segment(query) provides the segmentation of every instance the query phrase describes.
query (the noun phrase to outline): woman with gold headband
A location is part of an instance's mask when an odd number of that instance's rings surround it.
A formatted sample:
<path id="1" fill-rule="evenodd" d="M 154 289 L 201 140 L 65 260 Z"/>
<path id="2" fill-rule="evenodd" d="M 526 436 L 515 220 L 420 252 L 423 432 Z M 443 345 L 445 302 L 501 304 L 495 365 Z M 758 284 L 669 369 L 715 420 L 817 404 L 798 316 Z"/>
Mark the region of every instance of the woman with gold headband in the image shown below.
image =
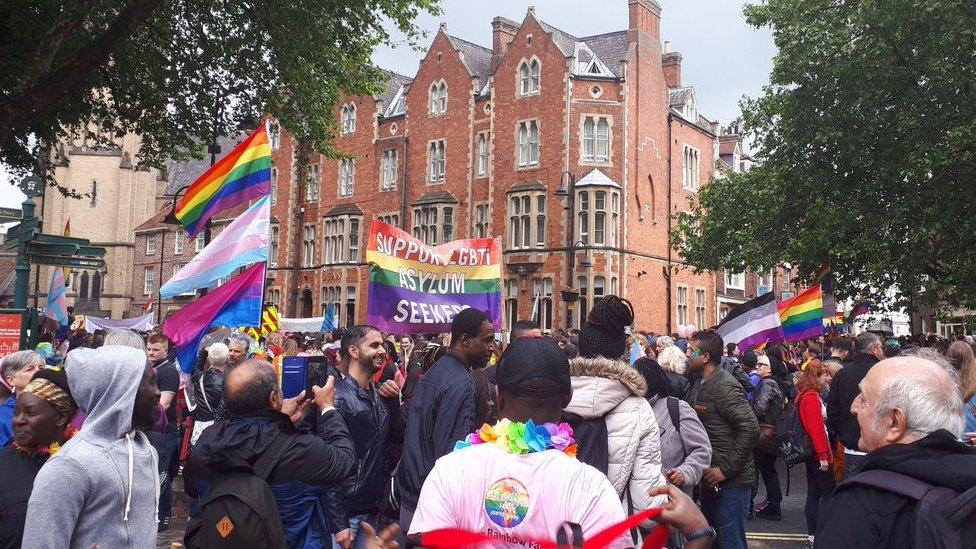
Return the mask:
<path id="1" fill-rule="evenodd" d="M 35 477 L 48 458 L 59 450 L 61 445 L 73 435 L 74 430 L 68 423 L 78 408 L 69 391 L 67 377 L 63 370 L 55 368 L 37 371 L 30 382 L 18 392 L 13 425 L 14 432 L 13 441 L 0 452 L 0 549 L 19 548 L 22 540 L 28 505 Z"/>

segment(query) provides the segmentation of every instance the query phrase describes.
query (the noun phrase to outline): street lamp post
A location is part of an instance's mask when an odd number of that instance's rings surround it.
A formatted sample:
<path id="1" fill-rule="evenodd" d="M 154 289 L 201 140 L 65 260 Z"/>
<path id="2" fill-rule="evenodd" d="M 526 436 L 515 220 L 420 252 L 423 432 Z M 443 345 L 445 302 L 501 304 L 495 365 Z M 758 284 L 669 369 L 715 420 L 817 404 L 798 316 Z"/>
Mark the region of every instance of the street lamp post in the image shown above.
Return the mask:
<path id="1" fill-rule="evenodd" d="M 567 246 L 566 250 L 567 256 L 567 281 L 565 286 L 572 288 L 574 283 L 575 273 L 575 252 L 576 248 L 575 229 L 575 192 L 576 178 L 574 174 L 568 171 L 562 173 L 560 185 L 554 193 L 558 197 L 567 200 L 567 205 L 563 208 L 568 211 L 567 218 Z M 566 329 L 570 328 L 572 324 L 572 314 L 573 306 L 572 302 L 567 302 L 566 321 Z"/>

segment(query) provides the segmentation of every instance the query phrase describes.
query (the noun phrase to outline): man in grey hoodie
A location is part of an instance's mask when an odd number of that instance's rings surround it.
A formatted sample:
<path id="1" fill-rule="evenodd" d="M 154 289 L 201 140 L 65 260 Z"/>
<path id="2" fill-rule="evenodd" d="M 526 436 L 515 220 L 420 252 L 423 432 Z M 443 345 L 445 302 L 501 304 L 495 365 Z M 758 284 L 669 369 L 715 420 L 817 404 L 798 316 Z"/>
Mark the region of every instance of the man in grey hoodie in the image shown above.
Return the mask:
<path id="1" fill-rule="evenodd" d="M 95 349 L 79 348 L 68 354 L 65 367 L 72 395 L 87 416 L 83 427 L 60 451 L 50 458 L 37 475 L 28 506 L 23 549 L 114 547 L 155 548 L 157 529 L 156 511 L 160 494 L 156 452 L 140 429 L 153 428 L 159 396 L 145 352 L 129 347 L 110 345 Z"/>

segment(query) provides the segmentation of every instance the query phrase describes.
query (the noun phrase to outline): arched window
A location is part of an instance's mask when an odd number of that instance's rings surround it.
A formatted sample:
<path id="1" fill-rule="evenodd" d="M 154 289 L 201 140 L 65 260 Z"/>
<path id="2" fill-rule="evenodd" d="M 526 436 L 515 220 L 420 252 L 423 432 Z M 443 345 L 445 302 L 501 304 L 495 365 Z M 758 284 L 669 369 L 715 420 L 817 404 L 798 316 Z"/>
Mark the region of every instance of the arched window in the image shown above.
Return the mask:
<path id="1" fill-rule="evenodd" d="M 341 134 L 347 134 L 355 132 L 356 126 L 356 106 L 352 102 L 343 106 L 341 112 Z"/>
<path id="2" fill-rule="evenodd" d="M 534 58 L 530 60 L 522 60 L 519 66 L 518 71 L 519 84 L 518 88 L 520 96 L 538 94 L 540 89 L 541 69 L 541 65 L 538 59 Z"/>
<path id="3" fill-rule="evenodd" d="M 430 114 L 442 114 L 446 112 L 447 100 L 447 84 L 442 80 L 433 84 L 432 83 L 429 93 L 429 110 Z"/>
<path id="4" fill-rule="evenodd" d="M 81 300 L 87 300 L 89 296 L 89 276 L 87 272 L 82 272 L 80 279 L 80 287 L 78 297 Z"/>
<path id="5" fill-rule="evenodd" d="M 91 280 L 91 288 L 90 299 L 97 302 L 100 298 L 102 287 L 102 278 L 100 272 L 95 272 Z"/>

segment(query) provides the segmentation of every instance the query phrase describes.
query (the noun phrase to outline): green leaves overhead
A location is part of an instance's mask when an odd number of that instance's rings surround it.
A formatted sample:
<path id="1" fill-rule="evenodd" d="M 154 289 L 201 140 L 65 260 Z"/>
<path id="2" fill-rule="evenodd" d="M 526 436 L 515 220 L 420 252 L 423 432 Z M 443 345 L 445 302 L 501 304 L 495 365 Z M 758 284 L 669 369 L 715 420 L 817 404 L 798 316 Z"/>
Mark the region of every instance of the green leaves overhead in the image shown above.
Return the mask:
<path id="1" fill-rule="evenodd" d="M 840 296 L 855 296 L 868 286 L 881 289 L 896 285 L 904 301 L 916 304 L 976 305 L 976 21 L 976 3 L 966 0 L 768 0 L 745 8 L 750 24 L 772 27 L 779 51 L 769 83 L 760 98 L 743 100 L 743 120 L 755 143 L 757 166 L 747 174 L 734 174 L 703 187 L 694 211 L 695 221 L 680 222 L 674 236 L 687 261 L 699 268 L 764 268 L 784 262 L 799 264 L 802 272 L 815 272 L 818 265 L 830 262 L 836 274 Z"/>
<path id="2" fill-rule="evenodd" d="M 414 43 L 421 36 L 412 22 L 421 11 L 438 13 L 437 0 L 99 0 L 83 2 L 62 0 L 9 0 L 0 12 L 0 157 L 19 176 L 35 171 L 37 145 L 54 144 L 68 137 L 68 129 L 87 128 L 88 137 L 103 145 L 132 131 L 142 136 L 141 162 L 159 167 L 165 158 L 200 154 L 214 133 L 224 134 L 266 113 L 277 116 L 285 128 L 323 153 L 335 153 L 330 145 L 337 131 L 333 109 L 342 91 L 352 94 L 374 93 L 385 80 L 385 74 L 370 62 L 374 47 L 389 40 L 388 28 L 397 27 Z"/>

